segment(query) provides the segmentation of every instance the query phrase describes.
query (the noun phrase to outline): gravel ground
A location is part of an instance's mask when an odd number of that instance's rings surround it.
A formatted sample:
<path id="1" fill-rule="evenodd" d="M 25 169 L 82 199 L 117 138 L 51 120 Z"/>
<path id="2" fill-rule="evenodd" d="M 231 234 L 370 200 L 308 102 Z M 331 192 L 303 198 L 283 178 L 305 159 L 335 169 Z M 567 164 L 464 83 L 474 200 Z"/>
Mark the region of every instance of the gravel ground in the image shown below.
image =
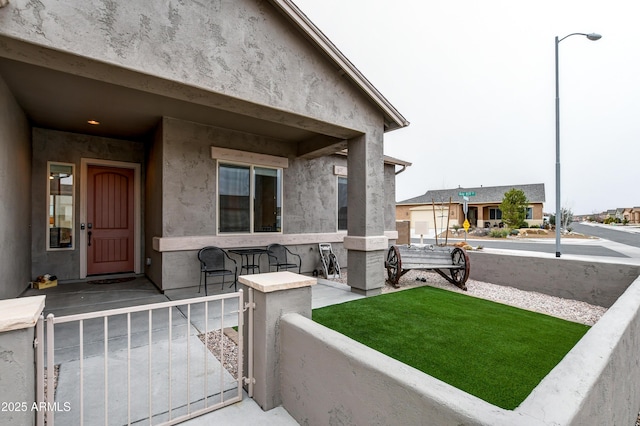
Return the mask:
<path id="1" fill-rule="evenodd" d="M 53 388 L 54 386 L 54 397 L 55 399 L 55 394 L 57 390 L 58 381 L 60 366 L 60 364 L 55 364 L 54 367 Z M 44 396 L 45 400 L 47 397 L 48 386 L 47 388 L 48 381 L 47 379 L 48 373 L 47 368 L 44 368 Z"/>
<path id="2" fill-rule="evenodd" d="M 606 308 L 578 301 L 551 296 L 540 293 L 520 290 L 516 288 L 472 280 L 466 282 L 467 291 L 462 290 L 447 281 L 435 272 L 411 270 L 401 277 L 399 281 L 399 286 L 398 290 L 387 283 L 382 290 L 383 294 L 426 285 L 466 294 L 470 296 L 481 298 L 537 312 L 588 325 L 594 325 L 602 316 L 606 312 Z M 341 278 L 332 280 L 346 284 L 348 275 L 343 271 Z"/>
<path id="3" fill-rule="evenodd" d="M 221 330 L 215 330 L 208 333 L 207 347 L 212 354 L 220 361 L 220 348 L 221 340 L 222 338 L 223 352 L 223 356 L 224 360 L 223 365 L 226 370 L 231 374 L 234 379 L 237 379 L 238 349 L 237 341 L 235 341 L 227 335 L 236 331 L 231 329 L 222 333 Z M 205 333 L 198 335 L 199 339 L 205 344 Z"/>

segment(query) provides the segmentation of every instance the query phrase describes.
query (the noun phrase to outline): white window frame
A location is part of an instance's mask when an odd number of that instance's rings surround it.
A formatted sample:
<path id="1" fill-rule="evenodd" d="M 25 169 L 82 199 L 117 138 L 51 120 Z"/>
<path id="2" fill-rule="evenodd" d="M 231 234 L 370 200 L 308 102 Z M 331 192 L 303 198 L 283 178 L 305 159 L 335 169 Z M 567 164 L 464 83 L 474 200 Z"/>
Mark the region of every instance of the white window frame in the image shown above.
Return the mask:
<path id="1" fill-rule="evenodd" d="M 46 251 L 71 251 L 75 250 L 76 244 L 76 237 L 75 239 L 76 229 L 76 186 L 78 179 L 75 164 L 55 161 L 47 161 L 46 186 L 46 228 L 45 239 Z M 51 226 L 50 222 L 51 196 L 50 178 L 52 165 L 71 167 L 73 180 L 72 183 L 71 221 L 71 246 L 67 247 L 51 247 Z"/>
<path id="2" fill-rule="evenodd" d="M 529 206 L 527 208 L 526 206 L 525 220 L 533 220 L 533 207 Z"/>
<path id="3" fill-rule="evenodd" d="M 211 146 L 211 158 L 216 160 L 216 235 L 248 235 L 271 234 L 282 234 L 284 229 L 284 169 L 288 168 L 289 163 L 288 158 L 284 157 L 270 155 L 213 146 Z M 224 164 L 251 167 L 250 176 L 250 232 L 243 232 L 239 233 L 229 232 L 220 232 L 220 211 L 219 172 L 220 164 Z M 281 178 L 279 191 L 281 195 L 280 227 L 280 231 L 268 232 L 254 232 L 254 212 L 253 197 L 254 199 L 253 167 L 279 169 Z"/>
<path id="4" fill-rule="evenodd" d="M 216 229 L 217 235 L 233 235 L 266 234 L 282 234 L 284 226 L 284 198 L 283 194 L 284 184 L 284 169 L 281 167 L 276 167 L 268 165 L 243 163 L 239 162 L 227 161 L 218 160 L 216 167 Z M 221 209 L 219 184 L 220 180 L 220 167 L 225 165 L 247 167 L 249 168 L 249 183 L 250 187 L 249 194 L 249 232 L 222 232 L 220 229 L 220 207 Z M 279 182 L 280 204 L 280 231 L 262 231 L 256 232 L 254 228 L 255 214 L 254 208 L 255 190 L 255 168 L 259 168 L 277 170 L 280 176 Z"/>
<path id="5" fill-rule="evenodd" d="M 347 179 L 347 185 L 348 183 L 348 169 L 346 166 L 334 165 L 333 168 L 333 173 L 336 177 L 336 204 L 335 219 L 336 229 L 338 233 L 342 234 L 346 234 L 348 231 L 348 229 L 340 229 L 339 224 L 339 180 L 342 178 Z"/>
<path id="6" fill-rule="evenodd" d="M 340 205 L 340 194 L 339 190 L 340 184 L 340 180 L 343 178 L 348 186 L 348 178 L 345 173 L 345 175 L 338 175 L 336 178 L 336 228 L 338 232 L 348 232 L 348 218 L 347 221 L 347 228 L 340 228 L 339 213 Z M 347 210 L 348 208 L 348 196 L 347 198 Z"/>

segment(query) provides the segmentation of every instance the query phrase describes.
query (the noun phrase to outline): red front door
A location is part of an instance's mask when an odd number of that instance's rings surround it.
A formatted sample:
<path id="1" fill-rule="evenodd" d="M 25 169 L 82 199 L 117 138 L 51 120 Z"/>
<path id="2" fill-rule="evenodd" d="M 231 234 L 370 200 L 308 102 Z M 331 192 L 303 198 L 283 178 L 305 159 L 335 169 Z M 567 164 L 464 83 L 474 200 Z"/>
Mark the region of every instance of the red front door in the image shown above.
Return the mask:
<path id="1" fill-rule="evenodd" d="M 87 203 L 87 275 L 134 272 L 134 169 L 129 169 L 98 166 L 88 166 L 87 178 L 88 182 Z"/>

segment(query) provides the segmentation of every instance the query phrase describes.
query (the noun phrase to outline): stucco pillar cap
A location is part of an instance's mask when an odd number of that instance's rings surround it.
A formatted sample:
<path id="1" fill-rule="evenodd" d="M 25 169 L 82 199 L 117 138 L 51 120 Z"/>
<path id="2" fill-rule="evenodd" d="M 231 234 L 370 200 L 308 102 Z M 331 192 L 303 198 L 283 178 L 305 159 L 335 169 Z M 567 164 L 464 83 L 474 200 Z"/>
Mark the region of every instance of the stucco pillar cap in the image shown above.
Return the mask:
<path id="1" fill-rule="evenodd" d="M 249 287 L 261 292 L 266 293 L 282 290 L 292 289 L 311 286 L 317 284 L 317 279 L 294 273 L 287 271 L 283 271 L 277 272 L 247 275 L 243 275 L 238 278 L 239 282 Z"/>
<path id="2" fill-rule="evenodd" d="M 3 332 L 20 329 L 34 327 L 38 319 L 44 308 L 46 295 L 37 296 L 12 299 L 0 300 L 0 332 Z"/>

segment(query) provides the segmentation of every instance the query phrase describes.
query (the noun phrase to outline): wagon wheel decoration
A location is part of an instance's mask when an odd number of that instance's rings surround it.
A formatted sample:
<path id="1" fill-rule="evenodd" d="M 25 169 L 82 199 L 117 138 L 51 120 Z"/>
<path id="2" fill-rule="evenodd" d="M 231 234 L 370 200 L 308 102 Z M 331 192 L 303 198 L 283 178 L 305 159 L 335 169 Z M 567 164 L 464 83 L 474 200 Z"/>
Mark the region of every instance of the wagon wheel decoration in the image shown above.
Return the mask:
<path id="1" fill-rule="evenodd" d="M 335 276 L 336 275 L 340 276 L 340 268 L 336 257 L 334 253 L 329 253 L 328 260 L 329 260 L 328 265 L 328 273 Z"/>
<path id="2" fill-rule="evenodd" d="M 460 267 L 457 269 L 451 269 L 450 271 L 452 280 L 454 284 L 464 290 L 466 290 L 465 284 L 468 278 L 470 265 L 469 264 L 469 259 L 467 253 L 463 249 L 459 248 L 455 248 L 452 252 L 452 265 Z"/>
<path id="3" fill-rule="evenodd" d="M 388 251 L 387 258 L 385 262 L 385 266 L 387 270 L 388 278 L 389 283 L 393 285 L 395 288 L 399 288 L 398 283 L 400 278 L 402 274 L 402 264 L 399 252 L 396 246 L 391 246 Z"/>

